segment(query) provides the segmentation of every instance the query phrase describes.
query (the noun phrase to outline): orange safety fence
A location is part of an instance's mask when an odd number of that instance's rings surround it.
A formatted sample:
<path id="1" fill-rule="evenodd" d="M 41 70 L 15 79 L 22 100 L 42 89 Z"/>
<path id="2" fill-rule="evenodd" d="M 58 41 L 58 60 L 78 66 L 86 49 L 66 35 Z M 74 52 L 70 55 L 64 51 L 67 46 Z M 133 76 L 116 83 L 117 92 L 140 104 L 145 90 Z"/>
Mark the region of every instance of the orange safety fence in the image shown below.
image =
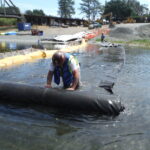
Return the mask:
<path id="1" fill-rule="evenodd" d="M 108 35 L 110 33 L 110 29 L 107 27 L 101 27 L 103 28 L 93 29 L 94 30 L 90 33 L 88 33 L 83 37 L 87 40 L 88 40 L 100 35 L 103 33 L 106 35 Z"/>

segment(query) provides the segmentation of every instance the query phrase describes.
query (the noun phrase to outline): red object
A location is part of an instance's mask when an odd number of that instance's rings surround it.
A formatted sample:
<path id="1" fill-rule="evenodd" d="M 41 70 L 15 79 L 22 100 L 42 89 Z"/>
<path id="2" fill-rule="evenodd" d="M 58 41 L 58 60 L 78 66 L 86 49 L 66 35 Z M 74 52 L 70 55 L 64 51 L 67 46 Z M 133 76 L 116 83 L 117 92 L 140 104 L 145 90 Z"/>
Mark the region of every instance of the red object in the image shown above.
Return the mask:
<path id="1" fill-rule="evenodd" d="M 90 39 L 94 38 L 95 36 L 96 38 L 96 34 L 92 33 L 87 33 L 89 34 L 86 34 L 84 38 L 89 40 Z"/>

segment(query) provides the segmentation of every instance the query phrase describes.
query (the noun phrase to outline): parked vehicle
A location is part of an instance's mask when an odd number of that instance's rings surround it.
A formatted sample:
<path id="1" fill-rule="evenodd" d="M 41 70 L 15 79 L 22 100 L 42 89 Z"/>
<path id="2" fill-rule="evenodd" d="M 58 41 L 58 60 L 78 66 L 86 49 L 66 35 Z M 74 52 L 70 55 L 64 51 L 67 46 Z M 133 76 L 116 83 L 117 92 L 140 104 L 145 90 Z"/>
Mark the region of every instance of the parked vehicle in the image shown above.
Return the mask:
<path id="1" fill-rule="evenodd" d="M 100 23 L 96 22 L 92 23 L 91 23 L 88 28 L 90 29 L 99 28 L 102 26 Z"/>
<path id="2" fill-rule="evenodd" d="M 43 35 L 43 31 L 36 29 L 31 29 L 31 34 L 33 35 L 37 35 L 42 36 Z"/>

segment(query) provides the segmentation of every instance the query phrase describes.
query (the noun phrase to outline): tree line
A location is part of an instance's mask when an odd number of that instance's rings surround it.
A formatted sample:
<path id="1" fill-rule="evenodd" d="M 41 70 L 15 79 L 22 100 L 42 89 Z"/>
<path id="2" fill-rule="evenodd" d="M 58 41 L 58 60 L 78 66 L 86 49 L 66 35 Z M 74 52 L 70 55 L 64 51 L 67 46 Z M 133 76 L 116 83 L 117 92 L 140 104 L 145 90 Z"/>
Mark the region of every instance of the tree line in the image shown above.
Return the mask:
<path id="1" fill-rule="evenodd" d="M 108 3 L 106 0 L 105 5 L 102 5 L 99 0 L 81 0 L 80 6 L 78 9 L 80 10 L 80 14 L 85 18 L 86 18 L 89 20 L 94 20 L 105 14 L 111 13 L 114 15 L 112 15 L 114 20 L 122 20 L 127 18 L 128 17 L 146 16 L 150 15 L 149 10 L 147 5 L 141 4 L 140 3 L 138 0 L 110 0 Z M 75 0 L 58 0 L 58 15 L 63 18 L 72 18 L 75 13 Z M 5 8 L 0 7 L 0 13 L 13 14 L 19 14 L 20 12 L 19 8 L 8 7 L 4 9 Z M 46 16 L 46 15 L 42 9 L 35 9 L 31 10 L 26 10 L 25 13 L 27 15 L 31 15 Z"/>
<path id="2" fill-rule="evenodd" d="M 80 14 L 89 20 L 94 20 L 98 17 L 99 19 L 101 15 L 107 14 L 111 12 L 114 20 L 122 20 L 127 18 L 128 17 L 134 17 L 148 15 L 146 16 L 150 15 L 149 10 L 147 5 L 141 4 L 140 3 L 138 0 L 110 0 L 108 3 L 106 0 L 105 5 L 102 5 L 99 0 L 81 0 L 80 7 L 79 6 Z M 75 15 L 75 0 L 58 0 L 58 15 L 63 18 L 72 18 L 73 15 Z M 32 11 L 28 10 L 24 13 L 31 15 L 39 15 L 43 16 L 45 15 L 43 11 L 41 10 L 34 10 Z"/>

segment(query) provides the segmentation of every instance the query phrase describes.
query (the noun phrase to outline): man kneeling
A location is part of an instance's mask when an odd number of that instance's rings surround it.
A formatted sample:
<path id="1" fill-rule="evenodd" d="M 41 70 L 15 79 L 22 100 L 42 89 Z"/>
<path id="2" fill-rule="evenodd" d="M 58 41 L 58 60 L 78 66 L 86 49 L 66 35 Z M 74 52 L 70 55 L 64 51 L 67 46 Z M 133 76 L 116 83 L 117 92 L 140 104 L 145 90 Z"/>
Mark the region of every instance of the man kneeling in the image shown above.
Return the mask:
<path id="1" fill-rule="evenodd" d="M 51 88 L 51 86 L 53 75 L 54 77 L 54 81 L 58 86 L 60 83 L 60 77 L 62 77 L 63 85 L 66 90 L 75 90 L 79 87 L 80 77 L 80 66 L 78 60 L 72 55 L 68 53 L 64 53 L 64 52 L 59 51 L 55 53 L 54 53 L 52 57 L 52 61 L 50 65 L 50 68 L 48 72 L 47 79 L 47 83 L 46 87 L 49 88 Z"/>

